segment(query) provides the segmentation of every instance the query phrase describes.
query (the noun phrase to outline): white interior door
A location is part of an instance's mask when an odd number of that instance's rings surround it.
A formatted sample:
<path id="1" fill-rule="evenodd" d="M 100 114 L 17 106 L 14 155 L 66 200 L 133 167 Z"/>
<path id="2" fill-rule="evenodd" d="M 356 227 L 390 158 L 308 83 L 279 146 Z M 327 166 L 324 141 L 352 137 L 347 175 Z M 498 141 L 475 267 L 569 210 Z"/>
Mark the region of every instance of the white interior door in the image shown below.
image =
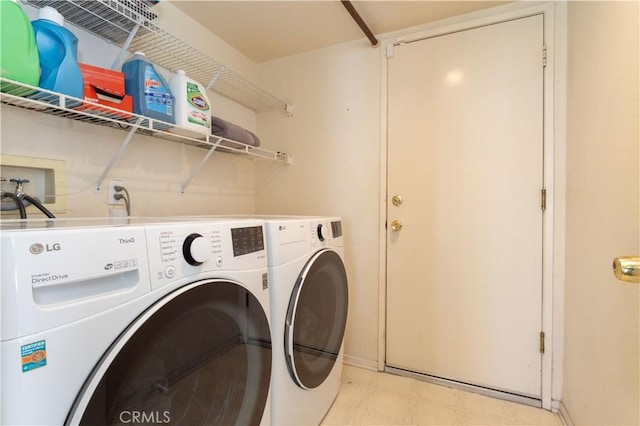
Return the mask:
<path id="1" fill-rule="evenodd" d="M 543 210 L 540 203 L 543 184 L 543 15 L 538 15 L 399 45 L 388 62 L 388 248 L 386 365 L 443 378 L 537 398 L 541 395 L 540 334 L 541 330 Z M 400 204 L 391 202 L 394 195 L 401 196 Z"/>

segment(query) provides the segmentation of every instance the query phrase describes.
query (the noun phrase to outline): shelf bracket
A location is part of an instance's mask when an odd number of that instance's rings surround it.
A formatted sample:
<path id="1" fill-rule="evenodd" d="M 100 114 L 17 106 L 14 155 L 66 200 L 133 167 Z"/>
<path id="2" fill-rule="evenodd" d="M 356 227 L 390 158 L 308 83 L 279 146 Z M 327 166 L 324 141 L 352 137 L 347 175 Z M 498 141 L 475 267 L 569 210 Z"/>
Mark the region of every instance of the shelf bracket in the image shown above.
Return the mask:
<path id="1" fill-rule="evenodd" d="M 119 158 L 121 157 L 136 131 L 142 120 L 142 118 L 138 118 L 135 124 L 132 126 L 120 147 L 106 167 L 105 169 L 96 182 L 96 187 L 95 185 L 96 192 L 99 192 L 102 184 L 109 173 Z"/>
<path id="2" fill-rule="evenodd" d="M 285 104 L 285 108 L 286 116 L 289 117 L 293 117 L 293 108 L 294 108 L 292 104 L 287 104 L 289 103 Z"/>
<path id="3" fill-rule="evenodd" d="M 132 41 L 141 25 L 142 24 L 138 21 L 135 26 L 131 31 L 125 42 L 121 48 L 118 54 L 111 67 L 111 70 L 118 70 L 121 64 L 121 62 L 129 47 Z"/>
<path id="4" fill-rule="evenodd" d="M 210 82 L 206 85 L 206 90 L 210 90 L 210 89 L 224 71 L 225 70 L 225 66 L 221 66 L 219 70 L 217 72 L 212 78 Z"/>
<path id="5" fill-rule="evenodd" d="M 184 194 L 186 189 L 192 180 L 195 176 L 202 168 L 216 149 L 217 149 L 219 145 L 223 138 L 218 137 L 216 141 L 198 165 L 192 171 L 190 175 L 187 179 L 182 185 L 180 190 L 181 194 Z"/>

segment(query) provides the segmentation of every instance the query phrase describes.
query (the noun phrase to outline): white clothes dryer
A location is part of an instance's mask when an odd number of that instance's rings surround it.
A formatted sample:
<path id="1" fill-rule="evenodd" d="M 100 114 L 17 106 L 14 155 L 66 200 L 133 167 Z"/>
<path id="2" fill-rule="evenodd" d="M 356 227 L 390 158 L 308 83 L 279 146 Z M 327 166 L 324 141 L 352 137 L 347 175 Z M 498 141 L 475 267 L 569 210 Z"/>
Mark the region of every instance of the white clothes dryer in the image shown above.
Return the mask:
<path id="1" fill-rule="evenodd" d="M 272 387 L 272 425 L 316 425 L 321 422 L 338 394 L 341 380 L 343 356 L 343 342 L 348 310 L 348 286 L 344 260 L 342 222 L 339 217 L 286 217 L 274 218 L 264 217 L 267 239 L 272 316 L 273 362 Z"/>
<path id="2" fill-rule="evenodd" d="M 167 219 L 127 219 L 115 226 L 109 219 L 73 219 L 2 221 L 1 354 L 1 424 L 73 424 L 87 425 L 136 424 L 270 424 L 270 381 L 272 361 L 267 263 L 263 221 L 258 220 L 181 218 L 178 222 Z"/>

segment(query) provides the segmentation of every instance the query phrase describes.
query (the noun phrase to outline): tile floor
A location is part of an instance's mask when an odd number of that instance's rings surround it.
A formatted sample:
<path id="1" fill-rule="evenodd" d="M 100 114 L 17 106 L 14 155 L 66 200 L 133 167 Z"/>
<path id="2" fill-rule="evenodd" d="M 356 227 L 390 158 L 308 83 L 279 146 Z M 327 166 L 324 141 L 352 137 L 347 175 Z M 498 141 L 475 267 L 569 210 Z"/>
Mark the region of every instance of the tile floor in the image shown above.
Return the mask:
<path id="1" fill-rule="evenodd" d="M 559 416 L 548 411 L 429 383 L 406 377 L 372 371 L 344 365 L 341 390 L 329 412 L 323 420 L 322 425 L 563 425 Z"/>

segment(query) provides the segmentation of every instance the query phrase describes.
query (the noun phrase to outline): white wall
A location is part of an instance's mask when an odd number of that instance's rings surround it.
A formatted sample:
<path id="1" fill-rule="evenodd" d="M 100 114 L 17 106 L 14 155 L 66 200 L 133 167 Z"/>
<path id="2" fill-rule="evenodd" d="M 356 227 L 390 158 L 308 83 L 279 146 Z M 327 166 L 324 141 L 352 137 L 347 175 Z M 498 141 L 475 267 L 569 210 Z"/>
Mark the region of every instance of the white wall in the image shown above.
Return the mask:
<path id="1" fill-rule="evenodd" d="M 205 154 L 204 150 L 143 136 L 135 136 L 122 157 L 106 179 L 122 180 L 130 194 L 132 203 L 132 216 L 157 216 L 198 214 L 254 213 L 254 162 L 227 154 L 212 156 L 205 167 L 196 177 L 183 195 L 180 194 L 180 186 Z M 25 112 L 2 106 L 2 153 L 33 158 L 59 159 L 66 161 L 67 185 L 66 192 L 57 196 L 66 197 L 67 213 L 59 216 L 75 217 L 96 216 L 107 216 L 109 212 L 106 189 L 97 194 L 93 190 L 94 185 L 125 136 L 126 132 L 41 114 Z M 28 217 L 39 217 L 38 211 L 30 207 Z M 8 184 L 3 184 L 3 188 L 13 188 Z M 27 184 L 24 191 L 30 192 Z"/>
<path id="2" fill-rule="evenodd" d="M 563 403 L 575 424 L 640 424 L 640 311 L 639 306 L 640 286 L 616 281 L 611 271 L 613 257 L 624 255 L 640 255 L 640 208 L 639 77 L 639 6 L 637 2 L 568 2 L 567 164 L 565 322 L 564 388 Z"/>
<path id="3" fill-rule="evenodd" d="M 260 213 L 285 214 L 338 215 L 343 217 L 346 248 L 346 261 L 350 290 L 350 306 L 345 343 L 345 352 L 349 361 L 375 368 L 377 359 L 379 222 L 378 214 L 380 194 L 380 70 L 381 53 L 362 40 L 266 63 L 259 65 L 264 87 L 295 104 L 294 117 L 287 117 L 279 112 L 258 114 L 258 127 L 268 149 L 284 151 L 294 156 L 294 163 L 284 168 L 261 162 L 258 167 L 256 208 Z"/>
<path id="4" fill-rule="evenodd" d="M 151 215 L 162 216 L 185 214 L 249 214 L 255 212 L 255 162 L 234 155 L 215 153 L 190 184 L 183 196 L 179 188 L 205 155 L 206 150 L 144 136 L 136 135 L 107 178 L 122 180 L 132 199 L 132 215 L 139 216 Z M 1 110 L 1 154 L 6 155 L 65 160 L 66 164 L 67 187 L 63 194 L 56 194 L 67 199 L 67 212 L 58 216 L 105 216 L 109 214 L 106 190 L 98 194 L 93 190 L 94 184 L 126 136 L 126 132 L 45 115 L 37 112 L 24 111 L 2 105 Z M 159 11 L 164 26 L 170 26 L 169 30 L 249 78 L 255 78 L 256 65 L 167 2 Z M 120 49 L 73 26 L 67 26 L 79 39 L 78 61 L 109 68 Z M 256 131 L 256 112 L 210 92 L 213 114 L 234 122 L 251 130 Z M 37 10 L 30 6 L 22 5 L 29 17 L 36 20 Z M 29 217 L 37 217 L 40 213 L 31 207 Z M 13 190 L 14 186 L 7 183 L 2 185 L 3 190 Z M 166 78 L 170 77 L 170 71 L 160 69 Z M 2 217 L 16 216 L 14 212 Z M 29 193 L 28 184 L 24 190 Z"/>

